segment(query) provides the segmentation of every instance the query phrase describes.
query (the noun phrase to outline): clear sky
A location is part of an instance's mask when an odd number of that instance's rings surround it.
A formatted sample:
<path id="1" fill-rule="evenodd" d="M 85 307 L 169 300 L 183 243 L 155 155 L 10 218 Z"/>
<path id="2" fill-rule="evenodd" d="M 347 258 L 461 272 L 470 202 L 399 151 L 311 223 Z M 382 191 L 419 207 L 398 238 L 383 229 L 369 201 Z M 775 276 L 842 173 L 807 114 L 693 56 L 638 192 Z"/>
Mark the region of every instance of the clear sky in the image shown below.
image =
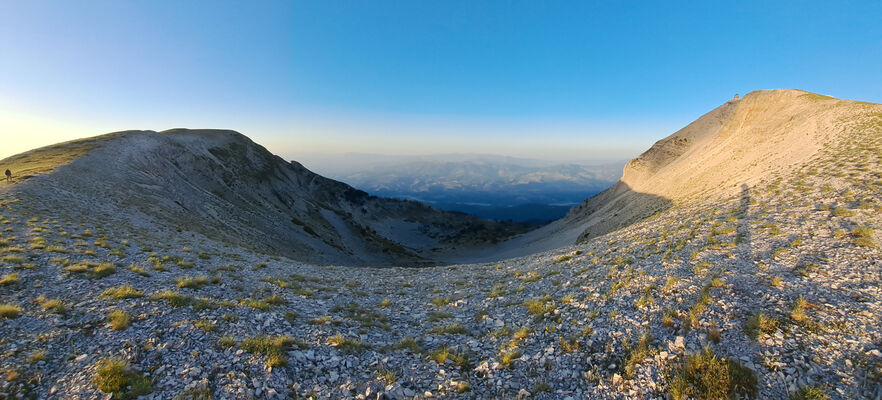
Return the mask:
<path id="1" fill-rule="evenodd" d="M 797 88 L 839 97 L 882 103 L 882 1 L 574 1 L 194 1 L 80 1 L 0 0 L 0 158 L 41 145 L 119 130 L 213 127 L 235 129 L 282 155 L 300 152 L 359 152 L 397 154 L 471 152 L 566 160 L 627 159 L 735 95 L 758 89 Z"/>

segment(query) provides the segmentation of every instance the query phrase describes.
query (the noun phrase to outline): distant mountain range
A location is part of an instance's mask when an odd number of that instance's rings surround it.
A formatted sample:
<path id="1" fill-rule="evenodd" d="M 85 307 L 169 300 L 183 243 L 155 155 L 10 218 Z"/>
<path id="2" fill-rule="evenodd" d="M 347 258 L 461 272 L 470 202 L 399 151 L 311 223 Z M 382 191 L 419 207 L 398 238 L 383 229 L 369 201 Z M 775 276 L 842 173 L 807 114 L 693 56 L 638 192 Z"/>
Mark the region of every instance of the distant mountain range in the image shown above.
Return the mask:
<path id="1" fill-rule="evenodd" d="M 522 222 L 542 223 L 562 217 L 571 207 L 609 187 L 620 178 L 624 162 L 598 165 L 556 164 L 538 160 L 494 156 L 470 155 L 429 156 L 423 158 L 362 155 L 355 156 L 361 161 L 347 169 L 345 163 L 335 163 L 331 167 L 327 157 L 314 165 L 306 161 L 308 166 L 374 195 L 410 199 L 428 203 L 442 209 L 459 211 L 493 219 L 509 219 Z"/>

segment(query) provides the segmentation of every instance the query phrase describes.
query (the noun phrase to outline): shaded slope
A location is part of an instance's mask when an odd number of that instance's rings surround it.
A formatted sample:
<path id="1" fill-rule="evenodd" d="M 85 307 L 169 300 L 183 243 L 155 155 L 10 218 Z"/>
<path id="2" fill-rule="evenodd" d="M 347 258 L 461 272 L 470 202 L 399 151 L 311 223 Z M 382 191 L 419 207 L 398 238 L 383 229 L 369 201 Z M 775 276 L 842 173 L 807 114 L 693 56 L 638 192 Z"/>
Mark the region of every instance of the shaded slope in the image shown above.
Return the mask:
<path id="1" fill-rule="evenodd" d="M 518 227 L 511 224 L 487 221 L 457 213 L 443 212 L 419 203 L 370 196 L 345 184 L 316 175 L 296 162 L 286 162 L 244 136 L 233 131 L 176 129 L 160 133 L 149 131 L 130 131 L 102 136 L 100 140 L 83 141 L 93 148 L 53 172 L 31 180 L 20 190 L 65 192 L 73 205 L 102 211 L 111 219 L 129 215 L 130 223 L 137 225 L 141 214 L 161 225 L 197 233 L 233 244 L 305 261 L 321 263 L 417 265 L 432 262 L 432 248 L 485 244 L 517 231 Z M 63 152 L 56 145 L 15 160 L 37 162 L 43 155 Z"/>

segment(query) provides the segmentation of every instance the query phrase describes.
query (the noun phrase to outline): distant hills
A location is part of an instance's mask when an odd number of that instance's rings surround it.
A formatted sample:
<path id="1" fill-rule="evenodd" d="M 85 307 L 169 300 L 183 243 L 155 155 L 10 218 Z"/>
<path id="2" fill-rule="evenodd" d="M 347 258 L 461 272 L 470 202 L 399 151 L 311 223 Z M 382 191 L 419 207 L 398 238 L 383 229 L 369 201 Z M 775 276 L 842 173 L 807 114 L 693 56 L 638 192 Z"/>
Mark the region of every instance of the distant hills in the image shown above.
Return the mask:
<path id="1" fill-rule="evenodd" d="M 328 159 L 316 160 L 317 169 L 328 175 L 374 195 L 410 199 L 428 203 L 441 209 L 461 211 L 486 218 L 536 223 L 544 223 L 564 216 L 571 207 L 609 187 L 620 178 L 624 162 L 595 165 L 570 164 L 554 164 L 547 161 L 497 156 L 459 154 L 455 155 L 416 157 L 398 157 L 359 155 L 359 164 L 347 167 L 345 163 L 329 166 Z"/>

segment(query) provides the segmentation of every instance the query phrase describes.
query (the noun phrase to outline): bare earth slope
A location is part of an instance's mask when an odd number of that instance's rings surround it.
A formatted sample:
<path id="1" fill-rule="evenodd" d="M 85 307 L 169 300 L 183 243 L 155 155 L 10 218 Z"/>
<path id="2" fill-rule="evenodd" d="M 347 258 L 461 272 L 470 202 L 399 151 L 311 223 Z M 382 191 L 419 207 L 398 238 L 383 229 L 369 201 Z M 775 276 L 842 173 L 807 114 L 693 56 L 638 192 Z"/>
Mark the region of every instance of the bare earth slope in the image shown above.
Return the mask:
<path id="1" fill-rule="evenodd" d="M 668 151 L 661 163 L 647 156 L 644 170 L 605 195 L 623 203 L 595 205 L 626 212 L 637 187 L 671 196 L 654 214 L 617 230 L 553 250 L 492 263 L 409 268 L 319 266 L 253 251 L 245 246 L 154 221 L 145 211 L 142 225 L 118 222 L 104 211 L 141 213 L 140 208 L 113 208 L 82 212 L 80 202 L 95 198 L 65 188 L 36 190 L 39 175 L 27 185 L 0 185 L 0 393 L 0 398 L 90 399 L 95 398 L 191 399 L 292 398 L 341 399 L 660 399 L 664 398 L 845 399 L 882 399 L 882 106 L 818 98 L 822 106 L 802 105 L 801 92 L 784 91 L 794 105 L 813 109 L 818 122 L 799 122 L 832 133 L 828 141 L 793 167 L 766 171 L 749 162 L 730 179 L 700 170 L 690 171 L 698 185 L 668 188 L 644 181 L 679 166 L 676 159 L 693 151 L 691 146 Z M 782 144 L 756 160 L 773 160 L 788 147 Z M 706 194 L 701 180 L 727 182 Z M 705 143 L 726 138 L 696 134 L 690 137 Z M 734 108 L 733 117 L 749 99 L 749 95 Z M 826 126 L 832 112 L 842 114 Z M 769 114 L 766 120 L 790 120 Z"/>

